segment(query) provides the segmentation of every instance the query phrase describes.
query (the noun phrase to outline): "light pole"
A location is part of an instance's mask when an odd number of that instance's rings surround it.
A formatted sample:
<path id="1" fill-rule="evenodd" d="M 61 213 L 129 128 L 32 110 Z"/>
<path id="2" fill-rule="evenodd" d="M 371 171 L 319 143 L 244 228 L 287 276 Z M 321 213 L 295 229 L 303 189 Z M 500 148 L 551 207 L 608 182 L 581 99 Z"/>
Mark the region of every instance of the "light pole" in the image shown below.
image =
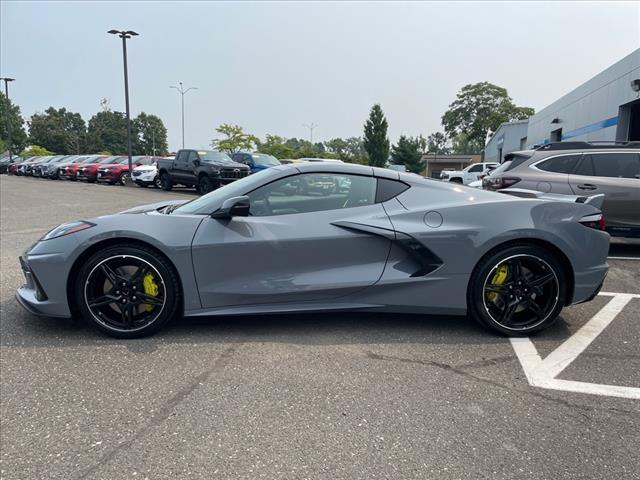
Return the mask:
<path id="1" fill-rule="evenodd" d="M 310 132 L 310 143 L 313 144 L 313 131 L 318 125 L 312 122 L 313 123 L 307 124 L 303 124 L 303 126 L 308 128 Z"/>
<path id="2" fill-rule="evenodd" d="M 181 95 L 181 107 L 182 129 L 182 148 L 184 149 L 185 145 L 184 138 L 184 95 L 191 90 L 197 90 L 199 87 L 191 87 L 184 89 L 182 81 L 178 81 L 178 86 L 171 86 L 169 87 L 177 90 Z"/>
<path id="3" fill-rule="evenodd" d="M 7 132 L 7 136 L 9 156 L 9 162 L 12 163 L 12 151 L 11 130 L 9 110 L 10 110 L 10 105 L 8 87 L 8 83 L 13 81 L 16 79 L 5 77 L 0 77 L 0 81 L 4 81 L 5 85 L 5 99 L 6 103 L 5 112 L 5 119 Z"/>
<path id="4" fill-rule="evenodd" d="M 128 82 L 127 57 L 126 44 L 126 40 L 134 36 L 138 36 L 139 34 L 131 30 L 125 31 L 121 31 L 113 29 L 108 31 L 109 34 L 118 35 L 122 40 L 123 55 L 124 75 L 125 96 L 127 127 L 128 158 L 129 176 L 133 170 L 132 161 L 132 129 L 131 125 L 129 101 Z"/>

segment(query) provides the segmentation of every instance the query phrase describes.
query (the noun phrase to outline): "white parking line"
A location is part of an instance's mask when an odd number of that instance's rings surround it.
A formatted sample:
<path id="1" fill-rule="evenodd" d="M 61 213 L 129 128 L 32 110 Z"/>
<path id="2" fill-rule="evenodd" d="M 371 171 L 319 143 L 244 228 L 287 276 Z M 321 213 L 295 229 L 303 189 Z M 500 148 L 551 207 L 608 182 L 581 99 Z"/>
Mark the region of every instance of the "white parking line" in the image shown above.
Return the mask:
<path id="1" fill-rule="evenodd" d="M 559 379 L 555 378 L 582 353 L 589 345 L 616 317 L 633 298 L 640 298 L 640 294 L 601 292 L 600 295 L 613 297 L 605 306 L 580 329 L 544 359 L 541 358 L 533 342 L 528 337 L 510 338 L 511 344 L 521 364 L 530 385 L 541 388 L 634 399 L 640 399 L 640 388 L 598 384 Z"/>

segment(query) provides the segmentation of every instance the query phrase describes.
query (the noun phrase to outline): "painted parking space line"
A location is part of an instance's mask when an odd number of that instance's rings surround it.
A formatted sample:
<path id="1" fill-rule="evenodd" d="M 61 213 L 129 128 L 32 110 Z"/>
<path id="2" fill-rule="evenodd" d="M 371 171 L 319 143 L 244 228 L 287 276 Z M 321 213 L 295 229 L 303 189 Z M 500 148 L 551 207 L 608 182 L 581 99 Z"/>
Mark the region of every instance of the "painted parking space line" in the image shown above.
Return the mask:
<path id="1" fill-rule="evenodd" d="M 559 379 L 556 377 L 579 356 L 604 330 L 617 316 L 633 298 L 640 298 L 640 294 L 602 292 L 598 295 L 613 297 L 588 322 L 544 359 L 539 354 L 534 344 L 529 337 L 510 338 L 510 341 L 530 385 L 541 388 L 640 400 L 640 388 L 590 383 Z"/>

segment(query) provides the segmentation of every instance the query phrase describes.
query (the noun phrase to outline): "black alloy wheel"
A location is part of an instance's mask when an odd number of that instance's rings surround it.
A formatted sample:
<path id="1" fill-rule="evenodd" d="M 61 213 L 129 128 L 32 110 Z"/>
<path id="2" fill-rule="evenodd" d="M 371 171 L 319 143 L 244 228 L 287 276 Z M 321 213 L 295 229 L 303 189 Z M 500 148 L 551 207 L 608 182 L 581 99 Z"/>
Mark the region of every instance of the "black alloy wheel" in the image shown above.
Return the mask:
<path id="1" fill-rule="evenodd" d="M 170 191 L 173 187 L 173 183 L 168 173 L 165 172 L 160 175 L 160 185 L 163 191 Z"/>
<path id="2" fill-rule="evenodd" d="M 105 333 L 120 338 L 134 338 L 148 335 L 156 331 L 169 321 L 176 312 L 180 296 L 180 289 L 177 276 L 168 261 L 156 253 L 143 247 L 122 245 L 105 249 L 92 256 L 81 268 L 76 286 L 76 303 L 84 317 Z"/>
<path id="3" fill-rule="evenodd" d="M 202 175 L 204 176 L 201 176 L 198 182 L 198 189 L 197 187 L 198 192 L 202 195 L 204 195 L 214 190 L 214 185 L 210 178 L 208 176 Z"/>
<path id="4" fill-rule="evenodd" d="M 544 249 L 536 246 L 515 246 L 481 261 L 476 270 L 470 284 L 468 304 L 470 313 L 483 324 L 506 335 L 527 335 L 548 327 L 557 317 L 562 309 L 566 293 L 565 275 L 561 264 L 556 257 Z"/>

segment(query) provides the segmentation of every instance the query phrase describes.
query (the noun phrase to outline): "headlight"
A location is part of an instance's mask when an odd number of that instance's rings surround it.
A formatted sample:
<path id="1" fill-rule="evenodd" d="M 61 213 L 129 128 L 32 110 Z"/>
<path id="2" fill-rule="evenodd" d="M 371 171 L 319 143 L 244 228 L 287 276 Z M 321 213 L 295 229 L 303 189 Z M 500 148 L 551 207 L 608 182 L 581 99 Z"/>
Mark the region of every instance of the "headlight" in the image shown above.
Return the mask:
<path id="1" fill-rule="evenodd" d="M 95 224 L 89 222 L 83 221 L 78 221 L 74 222 L 71 222 L 60 225 L 49 231 L 46 235 L 41 238 L 41 240 L 47 240 L 78 232 L 91 227 L 95 226 Z"/>

